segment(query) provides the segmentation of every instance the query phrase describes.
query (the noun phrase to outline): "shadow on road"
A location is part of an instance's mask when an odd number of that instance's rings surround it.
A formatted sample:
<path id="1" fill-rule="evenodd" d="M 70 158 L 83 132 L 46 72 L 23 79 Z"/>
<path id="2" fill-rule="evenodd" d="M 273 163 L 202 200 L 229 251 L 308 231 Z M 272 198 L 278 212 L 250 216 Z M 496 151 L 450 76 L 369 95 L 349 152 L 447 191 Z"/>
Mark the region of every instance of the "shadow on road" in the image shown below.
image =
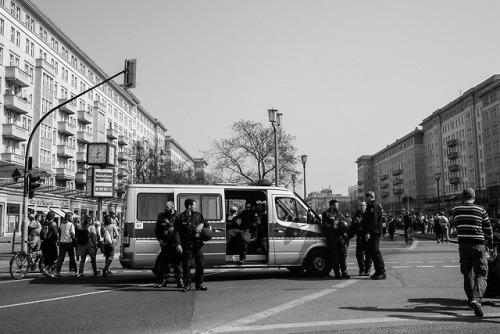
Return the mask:
<path id="1" fill-rule="evenodd" d="M 488 322 L 498 324 L 500 317 L 496 311 L 494 315 L 489 316 L 486 311 L 483 318 L 475 317 L 472 310 L 467 307 L 465 299 L 447 298 L 409 298 L 407 306 L 399 308 L 367 307 L 340 307 L 340 309 L 352 310 L 364 312 L 372 312 L 395 313 L 386 316 L 413 320 L 451 322 L 479 322 L 483 323 Z M 483 306 L 490 306 L 500 308 L 500 306 L 493 302 L 482 302 Z M 470 315 L 466 314 L 463 313 L 470 313 Z"/>

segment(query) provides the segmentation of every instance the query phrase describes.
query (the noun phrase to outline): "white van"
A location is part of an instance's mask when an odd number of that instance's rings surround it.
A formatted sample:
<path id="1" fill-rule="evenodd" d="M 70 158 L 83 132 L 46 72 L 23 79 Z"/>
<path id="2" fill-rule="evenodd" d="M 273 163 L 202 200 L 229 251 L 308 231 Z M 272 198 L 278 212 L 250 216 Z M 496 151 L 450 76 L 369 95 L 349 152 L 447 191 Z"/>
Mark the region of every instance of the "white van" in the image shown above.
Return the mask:
<path id="1" fill-rule="evenodd" d="M 205 243 L 204 250 L 206 268 L 254 268 L 285 267 L 296 273 L 304 271 L 311 276 L 327 276 L 332 268 L 331 252 L 328 247 L 324 236 L 320 218 L 299 196 L 284 188 L 264 186 L 214 185 L 164 185 L 130 184 L 127 190 L 125 202 L 126 207 L 120 261 L 122 267 L 130 269 L 151 269 L 157 275 L 158 257 L 160 251 L 159 244 L 155 237 L 154 231 L 158 214 L 164 211 L 165 201 L 173 201 L 178 214 L 184 210 L 184 202 L 188 197 L 197 201 L 198 210 L 209 223 L 213 236 L 211 240 Z M 240 213 L 245 207 L 245 203 L 251 203 L 258 211 L 261 223 L 260 245 L 251 246 L 244 264 L 240 264 L 238 252 L 228 244 L 227 232 L 229 209 L 235 206 Z"/>

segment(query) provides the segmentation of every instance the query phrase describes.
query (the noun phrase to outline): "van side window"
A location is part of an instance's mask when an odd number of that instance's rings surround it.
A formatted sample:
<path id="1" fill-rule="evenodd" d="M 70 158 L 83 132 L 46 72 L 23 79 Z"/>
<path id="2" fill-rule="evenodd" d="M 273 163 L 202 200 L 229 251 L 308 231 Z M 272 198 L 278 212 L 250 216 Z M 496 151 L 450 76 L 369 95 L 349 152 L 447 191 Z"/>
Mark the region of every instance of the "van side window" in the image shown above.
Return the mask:
<path id="1" fill-rule="evenodd" d="M 186 199 L 190 198 L 196 201 L 198 209 L 198 212 L 200 212 L 206 220 L 222 220 L 222 196 L 219 194 L 179 194 L 178 199 L 178 213 L 185 211 L 184 202 Z"/>
<path id="2" fill-rule="evenodd" d="M 142 221 L 156 221 L 160 213 L 164 211 L 164 206 L 167 201 L 173 201 L 174 197 L 174 193 L 139 193 L 137 196 L 137 220 Z"/>
<path id="3" fill-rule="evenodd" d="M 275 204 L 277 216 L 278 220 L 288 222 L 307 223 L 307 214 L 308 210 L 299 202 L 295 198 L 285 197 L 276 197 L 275 200 Z"/>

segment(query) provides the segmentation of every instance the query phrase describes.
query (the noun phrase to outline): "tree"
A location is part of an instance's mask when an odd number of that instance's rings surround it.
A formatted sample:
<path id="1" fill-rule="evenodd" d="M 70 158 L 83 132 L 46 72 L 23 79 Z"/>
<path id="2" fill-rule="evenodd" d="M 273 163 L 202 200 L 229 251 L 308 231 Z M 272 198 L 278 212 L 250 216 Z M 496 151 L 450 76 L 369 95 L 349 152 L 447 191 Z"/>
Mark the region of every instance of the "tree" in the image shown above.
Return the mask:
<path id="1" fill-rule="evenodd" d="M 211 170 L 220 178 L 228 182 L 252 182 L 265 179 L 274 180 L 275 169 L 274 148 L 274 133 L 272 127 L 266 127 L 261 123 L 245 120 L 240 120 L 232 125 L 233 134 L 230 138 L 215 140 L 210 150 L 205 153 L 207 160 L 213 161 Z M 278 136 L 278 145 L 279 177 L 281 185 L 288 186 L 292 181 L 292 174 L 300 174 L 295 169 L 296 162 L 298 161 L 298 156 L 296 156 L 296 149 L 292 143 L 295 139 L 295 137 L 285 133 L 281 127 L 278 127 L 277 138 Z"/>

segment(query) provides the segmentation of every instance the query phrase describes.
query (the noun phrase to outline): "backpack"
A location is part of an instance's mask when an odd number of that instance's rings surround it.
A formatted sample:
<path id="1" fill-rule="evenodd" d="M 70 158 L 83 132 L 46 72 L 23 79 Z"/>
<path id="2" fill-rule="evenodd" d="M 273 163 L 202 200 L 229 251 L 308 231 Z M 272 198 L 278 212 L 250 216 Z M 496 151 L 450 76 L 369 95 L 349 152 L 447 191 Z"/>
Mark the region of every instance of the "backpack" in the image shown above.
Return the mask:
<path id="1" fill-rule="evenodd" d="M 107 228 L 101 227 L 102 243 L 102 245 L 108 245 L 112 243 L 113 241 L 113 240 Z"/>
<path id="2" fill-rule="evenodd" d="M 89 241 L 90 237 L 90 233 L 88 229 L 86 228 L 79 228 L 77 234 L 76 238 L 79 245 L 87 245 Z"/>

